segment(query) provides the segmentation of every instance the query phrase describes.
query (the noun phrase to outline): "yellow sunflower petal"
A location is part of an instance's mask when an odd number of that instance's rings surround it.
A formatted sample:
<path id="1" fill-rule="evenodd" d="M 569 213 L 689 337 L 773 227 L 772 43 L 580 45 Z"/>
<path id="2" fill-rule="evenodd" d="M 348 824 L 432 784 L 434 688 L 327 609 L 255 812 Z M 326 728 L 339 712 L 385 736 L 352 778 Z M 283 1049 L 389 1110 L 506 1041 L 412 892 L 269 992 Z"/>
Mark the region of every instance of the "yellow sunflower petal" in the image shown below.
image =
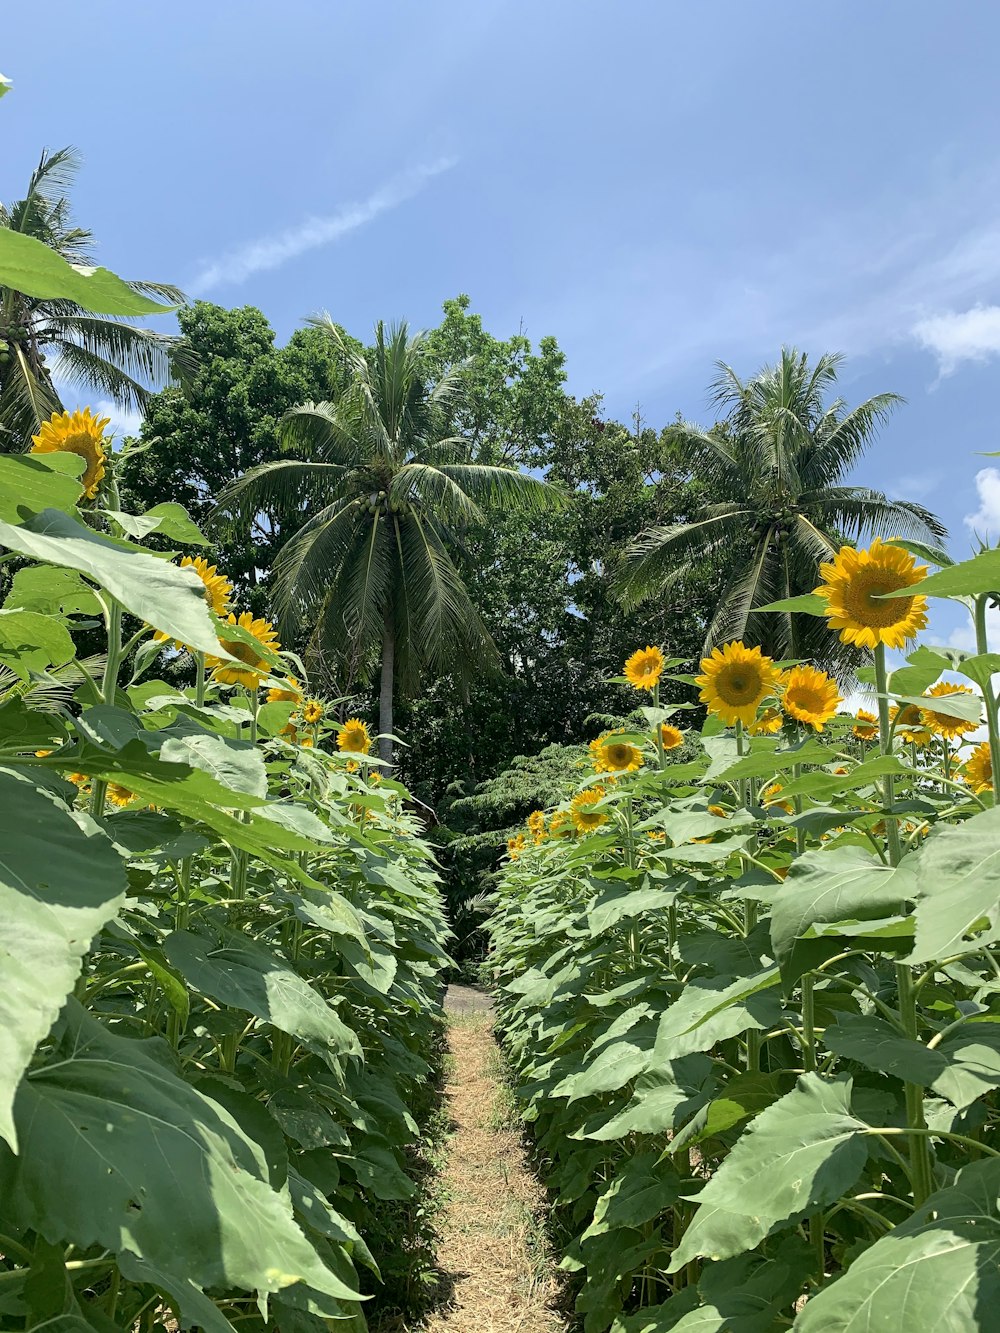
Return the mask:
<path id="1" fill-rule="evenodd" d="M 343 752 L 368 754 L 371 747 L 371 738 L 366 724 L 358 718 L 351 718 L 339 729 L 337 737 L 338 748 Z"/>
<path id="2" fill-rule="evenodd" d="M 821 583 L 814 592 L 827 601 L 826 614 L 830 628 L 839 631 L 841 641 L 873 649 L 880 643 L 899 649 L 927 625 L 926 598 L 920 594 L 883 600 L 883 595 L 919 583 L 927 574 L 927 566 L 917 566 L 913 556 L 902 548 L 885 545 L 877 538 L 866 551 L 844 546 L 834 560 L 820 565 Z"/>
<path id="3" fill-rule="evenodd" d="M 280 645 L 273 626 L 267 620 L 253 617 L 250 612 L 242 612 L 238 618 L 232 612 L 228 615 L 226 623 L 237 626 L 249 632 L 259 645 L 259 651 L 251 644 L 238 640 L 221 640 L 222 647 L 243 665 L 238 665 L 213 656 L 206 657 L 206 664 L 218 682 L 241 685 L 248 689 L 256 689 L 271 670 L 264 653 L 280 652 Z"/>
<path id="4" fill-rule="evenodd" d="M 636 689 L 653 690 L 661 678 L 665 663 L 664 655 L 659 647 L 648 646 L 644 649 L 638 650 L 631 655 L 624 665 L 624 675 Z"/>
<path id="5" fill-rule="evenodd" d="M 39 454 L 58 452 L 74 453 L 84 460 L 86 466 L 81 481 L 86 496 L 91 499 L 96 496 L 99 485 L 105 474 L 105 461 L 107 456 L 104 446 L 104 432 L 111 418 L 94 416 L 89 407 L 80 411 L 57 413 L 41 425 L 38 434 L 33 436 L 32 453 Z"/>
<path id="6" fill-rule="evenodd" d="M 839 705 L 842 701 L 835 682 L 825 672 L 807 665 L 793 667 L 786 677 L 782 703 L 784 710 L 790 717 L 812 726 L 817 731 L 822 731 L 825 724 L 835 716 Z"/>
<path id="7" fill-rule="evenodd" d="M 759 647 L 749 648 L 741 642 L 735 641 L 713 650 L 712 654 L 701 662 L 702 674 L 696 678 L 696 683 L 701 686 L 700 699 L 707 707 L 709 712 L 719 717 L 730 727 L 738 721 L 749 727 L 755 720 L 758 706 L 773 690 L 777 674 L 772 659 L 762 654 Z"/>

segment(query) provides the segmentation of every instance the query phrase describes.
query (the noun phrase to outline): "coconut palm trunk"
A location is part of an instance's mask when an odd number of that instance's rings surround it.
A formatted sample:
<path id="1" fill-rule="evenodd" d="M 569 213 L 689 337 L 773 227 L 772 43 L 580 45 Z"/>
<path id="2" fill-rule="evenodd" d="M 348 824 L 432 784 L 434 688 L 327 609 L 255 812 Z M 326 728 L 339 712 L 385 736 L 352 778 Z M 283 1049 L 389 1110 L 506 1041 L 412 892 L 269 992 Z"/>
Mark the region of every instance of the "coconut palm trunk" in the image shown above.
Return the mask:
<path id="1" fill-rule="evenodd" d="M 395 635 L 391 611 L 387 611 L 384 618 L 382 642 L 382 652 L 379 707 L 379 757 L 384 763 L 392 764 L 393 760 L 393 708 L 395 645 Z"/>

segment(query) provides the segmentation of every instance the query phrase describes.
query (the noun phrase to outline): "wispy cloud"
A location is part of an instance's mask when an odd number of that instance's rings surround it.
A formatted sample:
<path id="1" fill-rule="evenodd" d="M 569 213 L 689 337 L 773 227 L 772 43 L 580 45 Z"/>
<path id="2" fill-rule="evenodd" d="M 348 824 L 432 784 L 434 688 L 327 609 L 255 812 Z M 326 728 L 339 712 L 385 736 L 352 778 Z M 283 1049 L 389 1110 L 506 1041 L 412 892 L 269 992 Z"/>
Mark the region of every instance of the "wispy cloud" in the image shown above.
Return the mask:
<path id="1" fill-rule="evenodd" d="M 221 285 L 240 283 L 257 273 L 274 269 L 311 250 L 336 242 L 413 197 L 431 180 L 452 168 L 458 159 L 442 157 L 398 174 L 366 198 L 346 205 L 333 214 L 308 218 L 298 224 L 271 235 L 256 239 L 207 264 L 187 286 L 194 295 L 201 295 Z"/>
<path id="2" fill-rule="evenodd" d="M 938 359 L 940 378 L 952 374 L 962 361 L 983 362 L 1000 354 L 1000 305 L 976 305 L 963 312 L 951 311 L 918 321 L 913 330 L 914 336 L 920 344 L 934 352 Z"/>

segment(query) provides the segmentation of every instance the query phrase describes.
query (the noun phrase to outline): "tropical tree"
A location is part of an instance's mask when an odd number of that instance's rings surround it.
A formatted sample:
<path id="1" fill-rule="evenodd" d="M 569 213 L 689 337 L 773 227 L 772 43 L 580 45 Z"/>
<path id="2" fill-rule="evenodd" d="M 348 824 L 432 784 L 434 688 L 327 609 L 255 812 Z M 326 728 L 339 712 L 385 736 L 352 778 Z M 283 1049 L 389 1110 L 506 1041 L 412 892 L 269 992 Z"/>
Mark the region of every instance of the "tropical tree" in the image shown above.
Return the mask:
<path id="1" fill-rule="evenodd" d="M 152 383 L 163 382 L 173 374 L 183 374 L 189 363 L 183 344 L 177 337 L 134 326 L 123 320 L 95 314 L 70 299 L 31 297 L 10 287 L 0 286 L 0 449 L 13 453 L 26 447 L 42 422 L 63 408 L 53 375 L 68 385 L 78 385 L 125 409 L 143 409 Z M 0 227 L 24 234 L 47 245 L 74 266 L 93 266 L 92 234 L 72 222 L 69 193 L 79 162 L 73 148 L 64 148 L 52 153 L 45 151 L 31 177 L 25 197 L 8 205 L 0 204 Z M 150 282 L 128 282 L 130 290 L 178 304 L 184 299 L 177 287 Z"/>
<path id="2" fill-rule="evenodd" d="M 866 535 L 941 541 L 947 532 L 938 518 L 916 503 L 889 499 L 881 491 L 847 484 L 846 478 L 902 398 L 892 393 L 879 394 L 850 409 L 841 397 L 827 401 L 843 358 L 827 353 L 811 364 L 804 353 L 784 347 L 779 361 L 744 381 L 726 363 L 718 363 L 718 374 L 710 387 L 711 403 L 723 412 L 719 425 L 707 431 L 686 422 L 676 427 L 676 436 L 694 480 L 703 482 L 706 501 L 689 521 L 645 529 L 630 546 L 620 588 L 627 605 L 661 592 L 693 569 L 711 563 L 722 563 L 730 573 L 706 632 L 705 649 L 734 638 L 761 644 L 773 657 L 813 656 L 840 674 L 850 671 L 859 658 L 830 634 L 823 619 L 754 610 L 771 602 L 809 593 L 818 584 L 818 565 L 833 556 L 845 541 Z"/>
<path id="3" fill-rule="evenodd" d="M 411 693 L 424 671 L 449 671 L 463 678 L 496 665 L 496 648 L 468 593 L 453 554 L 464 528 L 485 522 L 484 506 L 501 505 L 507 510 L 538 510 L 560 502 L 560 493 L 542 481 L 513 469 L 470 461 L 467 441 L 449 432 L 450 415 L 460 393 L 461 369 L 432 380 L 427 335 L 410 335 L 406 324 L 376 325 L 372 349 L 357 351 L 327 315 L 309 322 L 324 331 L 350 370 L 347 386 L 335 401 L 303 404 L 284 414 L 279 429 L 284 446 L 297 456 L 265 463 L 247 472 L 221 494 L 220 507 L 252 512 L 293 502 L 301 504 L 305 522 L 280 551 L 274 568 L 274 599 L 284 635 L 309 630 L 307 653 L 313 660 L 363 679 L 372 663 L 380 660 L 379 701 L 380 758 L 392 762 L 393 700 L 397 688 Z"/>

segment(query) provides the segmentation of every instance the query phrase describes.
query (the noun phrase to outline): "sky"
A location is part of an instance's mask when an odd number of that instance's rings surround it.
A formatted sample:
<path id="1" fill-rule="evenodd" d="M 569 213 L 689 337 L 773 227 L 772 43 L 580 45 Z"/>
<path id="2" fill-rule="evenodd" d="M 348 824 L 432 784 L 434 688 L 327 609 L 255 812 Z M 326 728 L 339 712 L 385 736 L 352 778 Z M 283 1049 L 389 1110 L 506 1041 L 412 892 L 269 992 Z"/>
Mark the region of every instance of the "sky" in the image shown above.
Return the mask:
<path id="1" fill-rule="evenodd" d="M 15 86 L 1 106 L 0 198 L 18 198 L 43 146 L 77 145 L 85 161 L 75 196 L 77 219 L 100 239 L 99 260 L 123 276 L 174 282 L 192 296 L 263 309 L 283 342 L 308 314 L 323 310 L 363 337 L 378 317 L 434 325 L 444 300 L 465 291 L 494 334 L 555 335 L 566 352 L 571 391 L 604 393 L 607 414 L 662 425 L 676 414 L 710 425 L 706 388 L 719 358 L 748 375 L 786 345 L 845 354 L 840 389 L 850 404 L 887 389 L 906 397 L 854 479 L 933 508 L 949 526 L 953 555 L 969 555 L 974 531 L 1000 537 L 1000 469 L 981 455 L 1000 449 L 1000 88 L 996 76 L 1000 7 L 969 0 L 839 0 L 835 6 L 766 0 L 383 0 L 377 7 L 359 0 L 177 0 L 169 7 L 120 0 L 51 0 L 6 13 L 0 68 Z M 938 640 L 971 647 L 961 610 L 938 605 L 932 627 Z"/>

